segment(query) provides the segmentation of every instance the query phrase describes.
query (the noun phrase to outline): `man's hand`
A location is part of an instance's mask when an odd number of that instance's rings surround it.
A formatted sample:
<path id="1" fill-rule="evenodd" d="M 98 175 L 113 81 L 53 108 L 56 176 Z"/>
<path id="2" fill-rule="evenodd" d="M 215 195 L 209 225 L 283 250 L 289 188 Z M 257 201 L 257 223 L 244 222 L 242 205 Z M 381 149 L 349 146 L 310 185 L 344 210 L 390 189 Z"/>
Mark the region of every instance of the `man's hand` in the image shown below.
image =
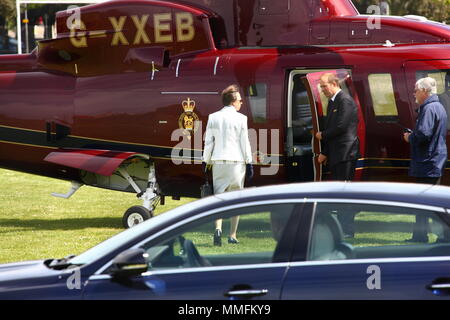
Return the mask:
<path id="1" fill-rule="evenodd" d="M 320 132 L 317 132 L 315 136 L 318 140 L 322 140 L 322 132 L 318 131 Z"/>
<path id="2" fill-rule="evenodd" d="M 403 139 L 408 143 L 409 143 L 409 138 L 411 134 L 410 132 L 405 132 L 403 135 Z"/>
<path id="3" fill-rule="evenodd" d="M 321 164 L 325 165 L 327 161 L 327 156 L 323 155 L 324 154 L 319 154 L 318 156 L 318 160 L 319 164 Z"/>
<path id="4" fill-rule="evenodd" d="M 253 177 L 254 173 L 254 172 L 252 164 L 248 163 L 250 164 L 246 164 L 246 177 L 249 182 Z"/>
<path id="5" fill-rule="evenodd" d="M 208 169 L 209 171 L 209 166 L 205 163 L 207 162 L 202 162 L 202 171 L 203 173 L 207 173 Z"/>

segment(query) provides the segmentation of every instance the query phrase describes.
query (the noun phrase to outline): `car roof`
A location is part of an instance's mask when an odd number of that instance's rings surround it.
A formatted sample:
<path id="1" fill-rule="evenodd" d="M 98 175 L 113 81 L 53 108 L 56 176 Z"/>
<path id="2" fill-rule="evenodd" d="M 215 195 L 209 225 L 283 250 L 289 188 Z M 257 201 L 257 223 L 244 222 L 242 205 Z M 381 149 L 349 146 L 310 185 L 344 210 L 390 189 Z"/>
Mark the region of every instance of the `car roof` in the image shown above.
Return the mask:
<path id="1" fill-rule="evenodd" d="M 307 183 L 295 183 L 252 188 L 247 188 L 238 191 L 222 193 L 213 197 L 219 200 L 229 202 L 240 202 L 255 201 L 263 199 L 303 198 L 310 199 L 318 198 L 325 199 L 361 199 L 402 202 L 450 208 L 450 187 L 435 185 L 408 183 L 382 182 L 309 182 Z M 222 205 L 226 204 L 222 201 Z"/>
<path id="2" fill-rule="evenodd" d="M 351 199 L 405 203 L 419 205 L 431 206 L 443 208 L 450 208 L 450 187 L 428 185 L 426 184 L 379 182 L 309 182 L 307 183 L 296 183 L 276 185 L 260 187 L 251 187 L 240 190 L 227 192 L 211 196 L 191 202 L 170 210 L 170 214 L 166 213 L 151 219 L 154 223 L 154 227 L 162 227 L 166 225 L 171 225 L 175 221 L 185 219 L 200 212 L 218 209 L 245 203 L 255 203 L 259 202 L 295 199 L 325 199 L 334 200 Z"/>

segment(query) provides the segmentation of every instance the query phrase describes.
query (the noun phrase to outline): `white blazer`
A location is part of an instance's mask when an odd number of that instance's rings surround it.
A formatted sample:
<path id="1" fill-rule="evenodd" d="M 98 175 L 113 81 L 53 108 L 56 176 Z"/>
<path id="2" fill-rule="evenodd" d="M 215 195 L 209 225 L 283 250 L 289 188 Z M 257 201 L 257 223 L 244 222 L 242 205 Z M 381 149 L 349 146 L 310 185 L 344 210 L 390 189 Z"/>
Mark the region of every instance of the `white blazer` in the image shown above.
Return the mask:
<path id="1" fill-rule="evenodd" d="M 232 106 L 226 106 L 220 110 L 209 115 L 205 136 L 205 144 L 202 161 L 208 164 L 220 161 L 229 161 L 247 163 L 252 163 L 252 155 L 250 143 L 248 135 L 247 117 L 239 112 Z"/>

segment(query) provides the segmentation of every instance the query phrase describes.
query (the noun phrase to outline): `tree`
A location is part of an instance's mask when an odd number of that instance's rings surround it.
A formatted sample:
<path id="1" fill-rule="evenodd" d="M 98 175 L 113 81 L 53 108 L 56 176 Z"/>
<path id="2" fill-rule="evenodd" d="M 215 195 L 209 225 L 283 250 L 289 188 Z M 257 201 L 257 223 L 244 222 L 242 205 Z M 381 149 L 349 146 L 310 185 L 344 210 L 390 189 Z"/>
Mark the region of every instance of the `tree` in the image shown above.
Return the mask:
<path id="1" fill-rule="evenodd" d="M 440 22 L 445 22 L 450 23 L 449 17 L 450 7 L 450 0 L 423 0 L 419 1 L 411 0 L 391 0 L 392 4 L 391 5 L 393 11 L 400 15 L 406 15 L 411 14 L 424 16 L 429 19 Z"/>
<path id="2" fill-rule="evenodd" d="M 431 20 L 441 22 L 450 23 L 450 0 L 387 0 L 390 6 L 391 15 L 403 16 L 406 15 L 418 15 L 423 16 Z M 371 5 L 378 5 L 378 0 L 354 0 L 353 2 L 361 14 L 366 14 L 367 8 Z"/>
<path id="3" fill-rule="evenodd" d="M 27 8 L 28 24 L 22 24 L 22 32 L 24 33 L 27 27 L 28 29 L 28 44 L 31 51 L 36 45 L 36 40 L 34 34 L 34 28 L 38 23 L 41 17 L 45 22 L 44 38 L 51 38 L 51 27 L 55 24 L 56 12 L 66 10 L 69 4 L 26 4 L 21 6 L 21 20 L 25 17 L 24 13 Z M 8 28 L 14 26 L 16 22 L 16 0 L 0 0 L 0 44 L 7 48 L 9 44 L 9 37 L 7 36 Z M 25 41 L 24 34 L 22 34 L 23 41 Z M 77 4 L 76 0 L 74 0 L 74 4 Z"/>
<path id="4" fill-rule="evenodd" d="M 15 18 L 15 0 L 0 0 L 0 36 L 1 46 L 6 49 L 9 45 L 8 28 L 8 23 L 9 21 L 13 21 Z"/>
<path id="5" fill-rule="evenodd" d="M 0 19 L 4 20 L 12 18 L 14 18 L 15 14 L 15 0 L 0 0 Z"/>
<path id="6" fill-rule="evenodd" d="M 34 34 L 34 27 L 38 24 L 41 16 L 43 20 L 46 20 L 46 26 L 44 34 L 44 38 L 51 38 L 51 26 L 55 23 L 56 15 L 58 11 L 66 10 L 68 6 L 67 4 L 28 4 L 27 7 L 27 13 L 29 21 L 26 26 L 28 29 L 28 44 L 31 51 L 36 45 L 36 40 Z M 23 16 L 23 9 L 22 14 Z"/>

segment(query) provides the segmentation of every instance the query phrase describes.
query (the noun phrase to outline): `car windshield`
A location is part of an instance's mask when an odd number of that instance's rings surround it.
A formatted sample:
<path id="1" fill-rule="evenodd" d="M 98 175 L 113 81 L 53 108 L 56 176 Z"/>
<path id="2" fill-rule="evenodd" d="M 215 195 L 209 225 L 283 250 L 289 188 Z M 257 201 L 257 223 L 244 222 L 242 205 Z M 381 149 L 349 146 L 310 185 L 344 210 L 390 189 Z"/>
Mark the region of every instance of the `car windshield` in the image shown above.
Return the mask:
<path id="1" fill-rule="evenodd" d="M 81 254 L 71 259 L 69 262 L 76 265 L 82 265 L 91 263 L 112 252 L 125 243 L 135 238 L 139 238 L 144 234 L 158 227 L 159 225 L 164 224 L 178 215 L 188 211 L 192 208 L 197 207 L 191 202 L 154 217 L 144 222 L 122 232 L 114 236 Z M 208 202 L 213 199 L 204 199 L 195 202 Z"/>

